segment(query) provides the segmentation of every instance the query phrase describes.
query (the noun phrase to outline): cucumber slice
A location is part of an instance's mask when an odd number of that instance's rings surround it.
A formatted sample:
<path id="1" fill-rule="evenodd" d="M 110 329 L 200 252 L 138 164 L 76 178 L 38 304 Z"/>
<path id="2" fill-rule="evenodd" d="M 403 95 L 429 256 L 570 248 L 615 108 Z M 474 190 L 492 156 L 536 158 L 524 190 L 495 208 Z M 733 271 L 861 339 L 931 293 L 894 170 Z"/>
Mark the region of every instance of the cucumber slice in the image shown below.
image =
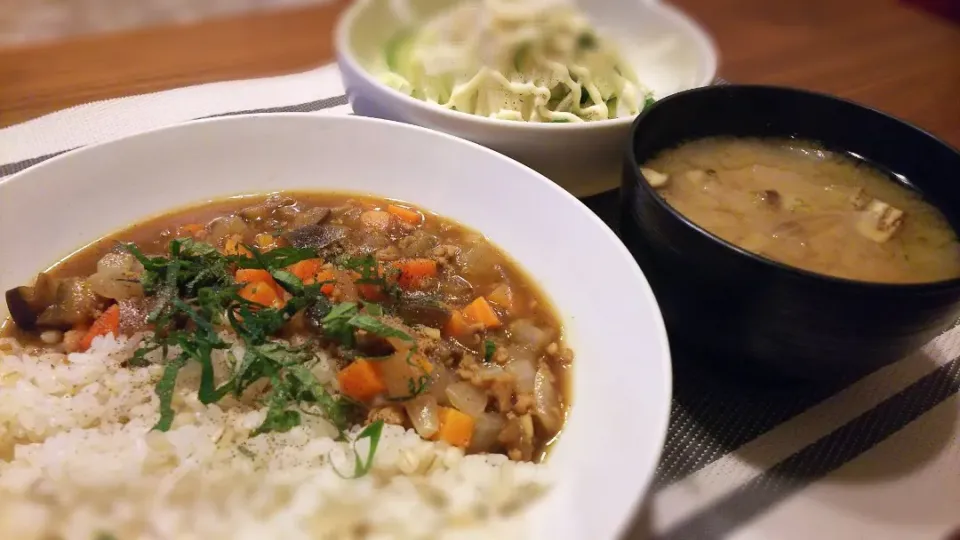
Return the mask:
<path id="1" fill-rule="evenodd" d="M 389 71 L 382 74 L 379 78 L 385 85 L 407 95 L 412 95 L 413 90 L 409 82 L 400 75 L 391 71 Z"/>
<path id="2" fill-rule="evenodd" d="M 591 81 L 595 84 L 600 93 L 603 100 L 606 101 L 618 95 L 622 88 L 622 81 L 616 70 L 616 66 L 610 57 L 598 51 L 592 51 L 582 56 L 581 62 L 590 72 Z"/>
<path id="3" fill-rule="evenodd" d="M 513 64 L 514 70 L 518 73 L 523 73 L 525 66 L 525 61 L 529 55 L 530 51 L 530 43 L 526 43 L 518 46 L 513 58 Z"/>
<path id="4" fill-rule="evenodd" d="M 617 114 L 618 102 L 618 97 L 614 97 L 607 100 L 606 103 L 608 111 L 608 119 L 616 118 Z"/>
<path id="5" fill-rule="evenodd" d="M 404 30 L 399 32 L 385 44 L 385 57 L 388 69 L 409 79 L 412 55 L 412 49 L 415 41 L 416 33 L 411 30 Z"/>

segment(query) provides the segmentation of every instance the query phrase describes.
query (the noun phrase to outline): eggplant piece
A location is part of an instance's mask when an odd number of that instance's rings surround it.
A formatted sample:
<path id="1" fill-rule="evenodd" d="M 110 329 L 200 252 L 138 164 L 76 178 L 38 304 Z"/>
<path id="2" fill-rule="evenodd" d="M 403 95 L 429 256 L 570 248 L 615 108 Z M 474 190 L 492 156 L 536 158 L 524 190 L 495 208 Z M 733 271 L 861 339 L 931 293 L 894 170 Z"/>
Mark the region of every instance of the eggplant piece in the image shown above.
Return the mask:
<path id="1" fill-rule="evenodd" d="M 421 325 L 436 328 L 442 328 L 450 319 L 452 312 L 449 308 L 428 294 L 422 293 L 410 293 L 402 296 L 395 305 L 395 313 L 408 325 Z"/>
<path id="2" fill-rule="evenodd" d="M 93 319 L 100 302 L 90 286 L 84 278 L 68 278 L 59 281 L 57 286 L 55 302 L 43 311 L 37 319 L 37 324 L 45 328 L 55 328 L 62 329 L 89 322 Z"/>
<path id="3" fill-rule="evenodd" d="M 311 208 L 303 210 L 294 216 L 292 223 L 293 227 L 297 228 L 306 226 L 322 224 L 331 214 L 331 209 L 326 207 L 311 207 Z"/>
<path id="4" fill-rule="evenodd" d="M 15 324 L 22 330 L 31 331 L 35 329 L 37 320 L 42 310 L 37 311 L 31 301 L 33 294 L 33 287 L 20 286 L 6 291 L 5 298 L 8 309 Z"/>
<path id="5" fill-rule="evenodd" d="M 310 248 L 318 250 L 325 248 L 342 239 L 347 235 L 348 229 L 337 225 L 308 225 L 288 232 L 283 235 L 286 240 L 292 245 L 298 248 Z"/>
<path id="6" fill-rule="evenodd" d="M 59 280 L 54 279 L 45 273 L 40 273 L 33 286 L 23 286 L 8 290 L 5 294 L 8 310 L 17 326 L 24 330 L 34 330 L 37 326 L 37 320 L 43 312 L 55 302 Z"/>
<path id="7" fill-rule="evenodd" d="M 366 357 L 383 357 L 393 354 L 395 351 L 394 347 L 384 338 L 371 333 L 361 334 L 357 336 L 355 347 L 356 350 Z"/>
<path id="8" fill-rule="evenodd" d="M 296 200 L 288 196 L 272 195 L 261 203 L 253 206 L 242 209 L 238 212 L 243 219 L 249 221 L 262 221 L 268 218 L 273 212 L 282 207 L 291 206 L 296 204 Z"/>
<path id="9" fill-rule="evenodd" d="M 308 326 L 316 330 L 321 329 L 323 320 L 330 312 L 332 308 L 331 304 L 326 299 L 321 297 L 318 301 L 304 310 L 304 317 Z"/>

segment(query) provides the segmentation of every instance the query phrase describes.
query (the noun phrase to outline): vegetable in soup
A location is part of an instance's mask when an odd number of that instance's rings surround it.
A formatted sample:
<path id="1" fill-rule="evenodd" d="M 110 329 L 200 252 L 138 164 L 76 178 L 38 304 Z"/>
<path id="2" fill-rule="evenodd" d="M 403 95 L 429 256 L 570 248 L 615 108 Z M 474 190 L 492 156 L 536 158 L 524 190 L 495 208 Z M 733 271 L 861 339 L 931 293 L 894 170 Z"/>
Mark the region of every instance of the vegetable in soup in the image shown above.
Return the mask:
<path id="1" fill-rule="evenodd" d="M 138 351 L 127 361 L 130 366 L 162 365 L 163 373 L 156 385 L 161 414 L 154 430 L 169 430 L 175 414 L 170 402 L 180 369 L 194 362 L 201 367 L 198 401 L 208 404 L 258 391 L 269 410 L 255 433 L 286 431 L 300 424 L 304 413 L 323 415 L 342 431 L 359 422 L 371 427 L 361 435 L 374 439 L 385 422 L 412 428 L 425 439 L 444 441 L 472 453 L 497 452 L 516 460 L 537 461 L 563 427 L 568 398 L 563 391 L 573 353 L 564 346 L 560 323 L 542 294 L 511 260 L 479 234 L 456 223 L 399 202 L 338 194 L 281 193 L 265 197 L 234 198 L 164 215 L 98 241 L 40 274 L 32 285 L 13 288 L 5 294 L 12 318 L 3 333 L 37 347 L 66 352 L 85 351 L 101 336 L 142 336 Z M 319 354 L 335 362 L 337 371 L 334 384 L 321 385 L 311 370 Z M 233 359 L 225 370 L 214 365 L 223 354 Z"/>
<path id="2" fill-rule="evenodd" d="M 705 138 L 663 152 L 641 167 L 641 173 L 670 206 L 705 230 L 744 249 L 797 268 L 846 279 L 887 283 L 911 283 L 932 282 L 960 277 L 960 244 L 950 223 L 941 212 L 915 192 L 870 164 L 804 141 L 737 138 Z"/>

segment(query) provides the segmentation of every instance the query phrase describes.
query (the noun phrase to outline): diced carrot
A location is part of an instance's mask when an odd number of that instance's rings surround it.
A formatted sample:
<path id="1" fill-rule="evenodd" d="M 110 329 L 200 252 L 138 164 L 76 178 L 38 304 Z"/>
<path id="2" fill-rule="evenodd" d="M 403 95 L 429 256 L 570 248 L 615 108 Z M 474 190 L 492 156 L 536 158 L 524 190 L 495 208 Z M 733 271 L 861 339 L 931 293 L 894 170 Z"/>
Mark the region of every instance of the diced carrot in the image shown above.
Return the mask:
<path id="1" fill-rule="evenodd" d="M 335 281 L 336 276 L 332 270 L 321 270 L 316 274 L 314 282 L 326 282 Z M 333 294 L 335 286 L 333 283 L 326 283 L 321 286 L 321 291 L 324 295 L 329 296 Z"/>
<path id="2" fill-rule="evenodd" d="M 359 296 L 365 300 L 374 302 L 383 301 L 386 297 L 380 285 L 369 283 L 358 283 L 356 286 Z"/>
<path id="3" fill-rule="evenodd" d="M 463 315 L 468 323 L 481 324 L 488 329 L 496 328 L 502 325 L 496 313 L 484 297 L 480 296 L 463 309 Z"/>
<path id="4" fill-rule="evenodd" d="M 470 325 L 466 320 L 461 312 L 457 311 L 453 311 L 443 330 L 445 335 L 449 337 L 459 338 L 467 335 L 470 330 Z"/>
<path id="5" fill-rule="evenodd" d="M 80 345 L 80 351 L 86 351 L 91 345 L 94 339 L 99 336 L 105 336 L 112 333 L 115 337 L 119 336 L 120 313 L 119 304 L 114 304 L 102 313 L 93 323 L 81 340 Z"/>
<path id="6" fill-rule="evenodd" d="M 447 407 L 440 407 L 438 413 L 440 424 L 439 429 L 433 438 L 444 441 L 454 446 L 462 448 L 467 448 L 471 443 L 474 430 L 474 419 L 470 416 L 456 409 Z"/>
<path id="7" fill-rule="evenodd" d="M 423 373 L 428 375 L 432 373 L 434 369 L 433 364 L 424 356 L 420 354 L 414 354 L 411 361 L 423 371 Z"/>
<path id="8" fill-rule="evenodd" d="M 286 268 L 298 278 L 306 285 L 314 284 L 318 282 L 335 281 L 336 276 L 332 270 L 322 269 L 324 262 L 318 258 L 302 260 Z M 326 283 L 321 288 L 322 293 L 329 296 L 334 292 L 334 283 Z"/>
<path id="9" fill-rule="evenodd" d="M 377 265 L 378 267 L 378 275 L 384 279 L 387 283 L 396 284 L 401 271 L 399 261 L 388 262 L 378 261 Z"/>
<path id="10" fill-rule="evenodd" d="M 205 226 L 201 224 L 197 223 L 192 223 L 179 226 L 178 236 L 189 235 L 193 237 L 197 237 L 201 235 L 201 233 L 205 232 Z"/>
<path id="11" fill-rule="evenodd" d="M 272 235 L 265 233 L 260 233 L 255 236 L 255 241 L 258 247 L 262 252 L 266 252 L 278 247 L 277 238 Z"/>
<path id="12" fill-rule="evenodd" d="M 378 372 L 374 364 L 370 361 L 359 358 L 338 372 L 337 378 L 341 392 L 355 400 L 363 402 L 367 401 L 386 391 L 387 387 Z"/>
<path id="13" fill-rule="evenodd" d="M 238 283 L 249 283 L 262 282 L 274 288 L 279 298 L 283 298 L 284 294 L 284 289 L 279 285 L 268 271 L 261 269 L 238 269 L 235 275 L 235 281 Z"/>
<path id="14" fill-rule="evenodd" d="M 250 302 L 258 304 L 267 307 L 282 307 L 283 303 L 282 299 L 278 294 L 274 286 L 266 282 L 260 281 L 248 283 L 238 292 L 239 296 Z"/>
<path id="15" fill-rule="evenodd" d="M 355 283 L 356 289 L 358 294 L 362 299 L 373 302 L 379 302 L 387 299 L 382 286 L 378 283 Z M 361 274 L 355 271 L 350 271 L 348 275 L 355 281 L 361 279 Z M 385 276 L 384 266 L 380 262 L 378 272 L 378 276 Z"/>
<path id="16" fill-rule="evenodd" d="M 422 258 L 423 259 L 411 259 L 397 262 L 396 266 L 400 271 L 397 277 L 397 281 L 401 288 L 408 289 L 416 289 L 421 287 L 423 282 L 428 278 L 436 276 L 438 271 L 437 263 L 435 260 Z"/>
<path id="17" fill-rule="evenodd" d="M 514 303 L 513 292 L 507 284 L 499 284 L 487 297 L 488 300 L 493 303 L 508 311 L 508 312 L 513 311 Z"/>
<path id="18" fill-rule="evenodd" d="M 251 283 L 260 281 L 272 284 L 276 283 L 272 276 L 267 270 L 259 269 L 238 269 L 235 275 L 235 279 L 237 283 Z"/>
<path id="19" fill-rule="evenodd" d="M 225 242 L 223 252 L 227 255 L 242 255 L 251 259 L 252 254 L 241 242 L 242 238 L 238 235 L 231 235 Z"/>
<path id="20" fill-rule="evenodd" d="M 403 221 L 415 225 L 419 224 L 422 220 L 422 216 L 418 211 L 411 209 L 394 205 L 388 205 L 386 211 L 396 216 Z"/>
<path id="21" fill-rule="evenodd" d="M 381 285 L 373 283 L 356 283 L 357 293 L 362 299 L 375 302 L 382 301 L 386 298 Z M 352 270 L 349 275 L 353 280 L 357 280 L 361 278 L 362 275 Z M 383 275 L 382 264 L 378 274 Z"/>
<path id="22" fill-rule="evenodd" d="M 287 270 L 299 278 L 304 284 L 308 285 L 316 282 L 316 278 L 323 264 L 322 260 L 318 258 L 302 260 L 287 267 Z"/>

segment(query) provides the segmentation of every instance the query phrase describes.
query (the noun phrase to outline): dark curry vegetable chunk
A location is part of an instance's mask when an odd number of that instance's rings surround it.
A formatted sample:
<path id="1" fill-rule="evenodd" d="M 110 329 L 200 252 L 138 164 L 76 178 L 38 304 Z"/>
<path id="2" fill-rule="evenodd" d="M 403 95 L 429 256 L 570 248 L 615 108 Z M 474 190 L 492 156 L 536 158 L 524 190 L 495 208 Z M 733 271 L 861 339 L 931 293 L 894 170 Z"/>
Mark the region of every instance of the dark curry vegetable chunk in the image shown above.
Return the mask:
<path id="1" fill-rule="evenodd" d="M 563 426 L 568 399 L 564 389 L 572 354 L 563 344 L 560 323 L 534 285 L 507 257 L 478 234 L 452 222 L 399 203 L 357 196 L 294 193 L 232 199 L 178 212 L 136 226 L 94 244 L 38 276 L 34 283 L 7 291 L 6 298 L 13 320 L 4 331 L 27 343 L 74 352 L 87 350 L 99 336 L 135 336 L 143 339 L 130 365 L 164 364 L 156 390 L 161 402 L 161 417 L 154 429 L 169 429 L 173 414 L 170 401 L 179 369 L 191 361 L 201 364 L 200 401 L 210 404 L 266 379 L 268 412 L 258 432 L 289 430 L 300 423 L 302 413 L 321 414 L 343 430 L 353 423 L 391 423 L 413 428 L 424 438 L 445 441 L 471 452 L 501 452 L 516 460 L 538 460 Z M 236 340 L 244 349 L 226 380 L 214 378 L 214 352 L 230 350 Z M 322 353 L 337 365 L 336 385 L 324 386 L 311 374 L 309 362 Z"/>

